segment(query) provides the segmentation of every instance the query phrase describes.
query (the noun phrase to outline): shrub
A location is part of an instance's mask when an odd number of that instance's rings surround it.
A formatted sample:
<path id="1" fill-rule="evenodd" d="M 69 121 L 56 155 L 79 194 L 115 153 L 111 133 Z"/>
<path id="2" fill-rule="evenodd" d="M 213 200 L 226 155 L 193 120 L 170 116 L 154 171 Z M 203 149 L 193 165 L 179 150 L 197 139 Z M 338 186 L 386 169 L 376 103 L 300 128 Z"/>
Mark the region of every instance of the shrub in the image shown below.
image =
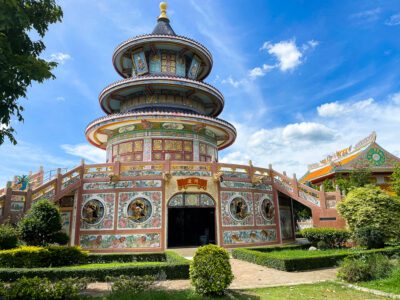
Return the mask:
<path id="1" fill-rule="evenodd" d="M 345 258 L 341 264 L 338 274 L 339 278 L 349 282 L 355 282 L 366 281 L 388 277 L 391 273 L 393 269 L 393 265 L 390 261 L 388 257 L 378 253 L 374 253 L 372 254 L 368 254 L 356 257 L 351 257 Z"/>
<path id="2" fill-rule="evenodd" d="M 362 227 L 360 228 L 356 228 L 353 234 L 354 236 L 355 241 L 361 246 L 366 247 L 369 249 L 379 248 L 383 248 L 385 245 L 385 237 L 383 233 L 378 229 L 373 227 Z"/>
<path id="3" fill-rule="evenodd" d="M 21 268 L 48 267 L 65 266 L 85 263 L 87 258 L 87 252 L 82 251 L 79 247 L 51 246 L 45 248 L 34 246 L 25 246 L 23 247 L 0 251 L 0 267 Z"/>
<path id="4" fill-rule="evenodd" d="M 34 300 L 78 299 L 79 293 L 86 289 L 89 280 L 82 278 L 78 280 L 75 278 L 68 278 L 52 283 L 49 279 L 36 277 L 32 278 L 27 278 L 23 277 L 14 282 L 7 285 L 2 284 L 1 295 L 4 299 Z"/>
<path id="5" fill-rule="evenodd" d="M 109 253 L 105 254 L 101 253 L 90 253 L 88 256 L 87 263 L 98 263 L 121 262 L 163 262 L 167 261 L 167 257 L 166 253 Z"/>
<path id="6" fill-rule="evenodd" d="M 33 204 L 32 207 L 21 220 L 18 224 L 22 240 L 26 242 L 29 245 L 40 246 L 44 246 L 48 244 L 53 243 L 55 239 L 59 238 L 59 233 L 62 229 L 61 218 L 58 208 L 46 199 L 42 199 Z"/>
<path id="7" fill-rule="evenodd" d="M 301 231 L 304 237 L 307 238 L 312 245 L 319 248 L 318 245 L 322 246 L 324 247 L 320 249 L 333 248 L 339 248 L 344 246 L 350 236 L 350 232 L 344 229 L 326 228 L 306 228 Z"/>
<path id="8" fill-rule="evenodd" d="M 69 235 L 62 231 L 60 231 L 55 233 L 50 237 L 49 242 L 50 244 L 67 245 L 69 241 Z"/>
<path id="9" fill-rule="evenodd" d="M 114 297 L 136 294 L 146 291 L 152 288 L 155 282 L 155 277 L 150 275 L 140 276 L 130 276 L 122 275 L 118 277 L 107 277 L 106 280 L 112 282 L 111 291 L 111 296 Z"/>
<path id="10" fill-rule="evenodd" d="M 337 207 L 339 212 L 347 222 L 352 233 L 358 233 L 364 228 L 373 228 L 380 232 L 385 243 L 393 239 L 398 239 L 400 232 L 400 199 L 391 197 L 378 187 L 370 186 L 354 189 L 353 189 L 342 202 L 339 203 Z M 364 233 L 361 231 L 364 236 L 368 229 L 365 229 Z"/>
<path id="11" fill-rule="evenodd" d="M 189 261 L 175 253 L 166 250 L 165 254 L 167 258 L 165 262 L 148 262 L 135 265 L 118 265 L 114 267 L 107 266 L 94 268 L 90 266 L 70 266 L 54 268 L 4 268 L 0 269 L 0 280 L 7 281 L 14 281 L 19 278 L 24 277 L 45 277 L 54 280 L 73 277 L 80 278 L 91 278 L 100 281 L 104 281 L 109 275 L 114 277 L 122 275 L 133 276 L 139 276 L 150 275 L 154 276 L 158 279 L 189 279 Z"/>
<path id="12" fill-rule="evenodd" d="M 190 266 L 190 278 L 196 292 L 202 295 L 223 295 L 224 291 L 231 283 L 233 279 L 233 275 L 230 264 L 228 252 L 224 249 L 215 245 L 206 245 L 197 249 L 191 265 Z"/>
<path id="13" fill-rule="evenodd" d="M 0 225 L 0 249 L 11 249 L 16 247 L 18 242 L 18 231 L 12 226 L 7 224 L 5 225 Z"/>

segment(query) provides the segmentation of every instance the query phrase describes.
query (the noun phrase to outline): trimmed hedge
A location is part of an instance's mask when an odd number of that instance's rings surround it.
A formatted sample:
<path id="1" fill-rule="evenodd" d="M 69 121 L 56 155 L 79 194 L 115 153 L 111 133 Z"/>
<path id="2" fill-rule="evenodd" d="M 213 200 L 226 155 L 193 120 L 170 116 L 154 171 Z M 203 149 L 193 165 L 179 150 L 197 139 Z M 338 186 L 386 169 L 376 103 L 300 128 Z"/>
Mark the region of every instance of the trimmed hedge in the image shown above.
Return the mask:
<path id="1" fill-rule="evenodd" d="M 70 277 L 81 278 L 86 277 L 100 281 L 106 281 L 107 276 L 116 277 L 121 275 L 132 276 L 137 276 L 152 275 L 159 279 L 189 279 L 189 261 L 175 253 L 167 251 L 165 252 L 166 262 L 148 262 L 145 264 L 131 265 L 127 266 L 88 268 L 65 267 L 51 268 L 0 268 L 0 280 L 5 281 L 14 281 L 22 277 L 30 278 L 35 277 L 48 278 L 52 280 L 57 280 Z"/>
<path id="2" fill-rule="evenodd" d="M 45 248 L 33 246 L 23 246 L 23 247 L 0 251 L 0 267 L 19 268 L 51 267 L 76 265 L 79 264 L 86 263 L 87 255 L 87 251 L 82 251 L 79 247 L 57 246 L 49 246 Z"/>
<path id="3" fill-rule="evenodd" d="M 306 228 L 301 231 L 301 234 L 314 246 L 321 249 L 330 248 L 340 248 L 344 246 L 351 235 L 349 231 L 345 229 L 327 228 Z"/>
<path id="4" fill-rule="evenodd" d="M 296 257 L 280 258 L 276 257 L 269 251 L 260 251 L 257 249 L 242 248 L 232 249 L 232 255 L 234 258 L 243 260 L 260 265 L 280 270 L 292 272 L 293 271 L 303 271 L 336 266 L 340 262 L 347 257 L 356 257 L 367 254 L 376 253 L 380 253 L 384 255 L 389 256 L 396 254 L 400 254 L 400 247 L 389 247 L 384 249 L 364 250 L 354 251 L 354 253 L 342 253 L 329 255 L 325 255 L 324 251 L 320 251 L 321 256 L 305 257 Z"/>
<path id="5" fill-rule="evenodd" d="M 99 263 L 120 262 L 163 262 L 167 261 L 166 253 L 111 253 L 109 254 L 89 254 L 87 259 L 87 263 Z"/>

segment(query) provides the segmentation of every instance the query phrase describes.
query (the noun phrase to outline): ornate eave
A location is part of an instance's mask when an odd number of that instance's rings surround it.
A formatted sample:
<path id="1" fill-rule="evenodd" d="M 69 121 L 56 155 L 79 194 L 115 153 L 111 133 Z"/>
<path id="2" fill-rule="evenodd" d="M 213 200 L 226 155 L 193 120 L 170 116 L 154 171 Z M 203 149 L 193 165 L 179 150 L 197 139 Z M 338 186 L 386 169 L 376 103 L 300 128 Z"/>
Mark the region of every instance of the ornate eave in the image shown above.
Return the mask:
<path id="1" fill-rule="evenodd" d="M 113 114 L 98 119 L 90 123 L 87 127 L 85 133 L 87 140 L 93 145 L 100 148 L 105 149 L 108 141 L 108 136 L 121 127 L 137 124 L 143 121 L 152 122 L 178 122 L 188 124 L 195 126 L 197 125 L 201 128 L 205 128 L 213 132 L 216 136 L 218 149 L 221 150 L 232 144 L 236 138 L 236 131 L 233 125 L 220 119 L 200 115 L 176 112 L 137 112 L 135 113 Z"/>
<path id="2" fill-rule="evenodd" d="M 113 53 L 112 60 L 115 69 L 122 77 L 126 78 L 129 76 L 123 72 L 122 58 L 124 54 L 128 55 L 133 50 L 140 48 L 150 48 L 152 46 L 167 46 L 174 47 L 178 50 L 185 52 L 191 52 L 199 57 L 203 63 L 203 67 L 200 74 L 198 76 L 198 80 L 201 80 L 207 77 L 211 71 L 213 63 L 212 55 L 206 47 L 199 43 L 187 37 L 175 35 L 162 35 L 146 34 L 144 35 L 140 35 L 127 40 L 116 47 Z"/>
<path id="3" fill-rule="evenodd" d="M 211 85 L 198 81 L 185 78 L 170 76 L 143 76 L 139 77 L 122 79 L 109 85 L 100 93 L 99 98 L 100 105 L 104 112 L 109 113 L 114 113 L 119 111 L 119 102 L 124 100 L 124 94 L 128 95 L 135 92 L 145 90 L 147 86 L 151 86 L 153 90 L 160 89 L 166 89 L 181 90 L 185 93 L 191 94 L 191 96 L 198 94 L 199 98 L 203 98 L 206 105 L 211 105 L 209 115 L 214 116 L 218 116 L 224 107 L 224 98 L 221 92 Z"/>

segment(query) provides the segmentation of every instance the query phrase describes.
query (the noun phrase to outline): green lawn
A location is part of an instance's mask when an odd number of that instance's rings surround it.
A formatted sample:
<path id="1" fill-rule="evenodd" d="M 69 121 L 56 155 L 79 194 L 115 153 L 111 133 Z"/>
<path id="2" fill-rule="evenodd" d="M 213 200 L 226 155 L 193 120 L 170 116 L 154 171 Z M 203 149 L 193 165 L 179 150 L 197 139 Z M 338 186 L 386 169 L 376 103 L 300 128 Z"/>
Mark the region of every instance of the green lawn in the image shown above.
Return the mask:
<path id="1" fill-rule="evenodd" d="M 390 293 L 399 294 L 400 296 L 400 267 L 399 266 L 393 273 L 390 277 L 383 279 L 375 280 L 367 282 L 358 283 L 359 286 L 382 291 Z"/>
<path id="2" fill-rule="evenodd" d="M 203 297 L 196 295 L 192 290 L 176 291 L 150 291 L 137 295 L 125 295 L 121 297 L 109 297 L 106 299 L 115 300 L 126 300 L 130 299 L 151 300 L 162 300 L 166 299 L 179 300 L 187 299 L 192 300 L 203 300 L 216 299 L 225 300 L 229 299 L 264 300 L 270 300 L 274 299 L 279 300 L 291 300 L 306 299 L 317 300 L 322 299 L 326 300 L 349 299 L 354 300 L 377 299 L 390 299 L 385 297 L 381 297 L 359 291 L 345 287 L 337 283 L 331 282 L 325 282 L 323 283 L 269 288 L 256 289 L 240 291 L 229 291 L 230 296 L 221 297 L 217 298 Z"/>
<path id="3" fill-rule="evenodd" d="M 301 258 L 317 257 L 326 256 L 345 254 L 349 254 L 357 252 L 357 250 L 351 249 L 336 249 L 318 250 L 312 251 L 306 250 L 297 249 L 293 250 L 282 250 L 278 251 L 266 252 L 268 256 L 280 259 Z"/>
<path id="4" fill-rule="evenodd" d="M 73 266 L 61 267 L 56 267 L 55 269 L 59 268 L 66 269 L 72 269 L 70 270 L 79 269 L 86 269 L 107 268 L 125 267 L 130 266 L 147 266 L 152 265 L 150 266 L 161 265 L 159 266 L 168 264 L 168 262 L 113 262 L 109 263 L 85 264 Z"/>

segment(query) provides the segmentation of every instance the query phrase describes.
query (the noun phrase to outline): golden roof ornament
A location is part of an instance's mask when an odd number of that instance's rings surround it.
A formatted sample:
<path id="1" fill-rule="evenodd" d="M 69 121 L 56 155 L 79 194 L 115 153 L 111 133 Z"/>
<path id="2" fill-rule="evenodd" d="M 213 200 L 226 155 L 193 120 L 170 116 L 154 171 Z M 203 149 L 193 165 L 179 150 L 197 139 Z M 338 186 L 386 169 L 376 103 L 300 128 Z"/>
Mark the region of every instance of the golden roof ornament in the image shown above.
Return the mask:
<path id="1" fill-rule="evenodd" d="M 167 2 L 161 2 L 159 6 L 160 8 L 161 13 L 159 17 L 158 18 L 158 19 L 165 18 L 163 19 L 167 19 L 169 20 L 166 13 L 167 9 Z"/>

